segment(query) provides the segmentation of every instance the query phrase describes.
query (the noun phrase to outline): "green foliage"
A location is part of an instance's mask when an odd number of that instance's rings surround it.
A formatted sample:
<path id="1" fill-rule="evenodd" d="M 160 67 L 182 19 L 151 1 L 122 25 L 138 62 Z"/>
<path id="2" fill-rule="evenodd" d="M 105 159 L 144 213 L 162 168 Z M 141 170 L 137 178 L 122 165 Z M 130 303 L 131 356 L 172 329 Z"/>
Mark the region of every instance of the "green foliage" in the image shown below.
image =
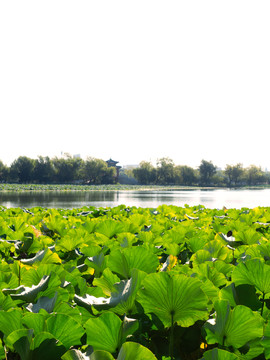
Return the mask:
<path id="1" fill-rule="evenodd" d="M 108 360 L 147 359 L 151 360 L 208 359 L 249 360 L 270 358 L 270 269 L 270 208 L 212 210 L 197 206 L 184 208 L 164 205 L 154 209 L 132 207 L 127 209 L 124 205 L 113 208 L 53 209 L 34 208 L 30 209 L 0 209 L 0 359 L 67 359 Z"/>
<path id="2" fill-rule="evenodd" d="M 200 165 L 199 168 L 200 177 L 200 181 L 202 185 L 211 185 L 211 181 L 213 177 L 216 172 L 216 168 L 211 161 L 202 160 Z"/>

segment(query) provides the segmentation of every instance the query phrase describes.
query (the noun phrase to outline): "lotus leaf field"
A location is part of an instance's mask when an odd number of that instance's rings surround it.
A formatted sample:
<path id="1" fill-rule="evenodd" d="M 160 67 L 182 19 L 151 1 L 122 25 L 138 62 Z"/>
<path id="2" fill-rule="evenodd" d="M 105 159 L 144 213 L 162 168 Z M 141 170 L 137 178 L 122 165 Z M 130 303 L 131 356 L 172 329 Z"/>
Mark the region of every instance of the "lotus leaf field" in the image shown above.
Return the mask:
<path id="1" fill-rule="evenodd" d="M 29 209 L 0 207 L 0 359 L 49 360 L 116 360 L 222 359 L 226 360 L 249 359 L 270 359 L 270 208 L 208 209 L 202 206 L 180 207 L 163 205 L 156 208 L 140 208 L 121 205 L 113 208 L 49 209 L 37 207 Z"/>

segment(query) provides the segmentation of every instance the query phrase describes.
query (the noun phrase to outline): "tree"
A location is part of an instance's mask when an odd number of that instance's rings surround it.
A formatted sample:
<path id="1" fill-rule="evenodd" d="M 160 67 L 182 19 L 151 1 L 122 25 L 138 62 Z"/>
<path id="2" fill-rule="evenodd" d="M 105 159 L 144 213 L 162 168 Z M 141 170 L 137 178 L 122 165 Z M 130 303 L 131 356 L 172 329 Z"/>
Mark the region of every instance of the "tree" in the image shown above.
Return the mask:
<path id="1" fill-rule="evenodd" d="M 0 182 L 6 182 L 8 178 L 9 170 L 9 169 L 0 159 Z"/>
<path id="2" fill-rule="evenodd" d="M 106 184 L 113 183 L 115 182 L 116 170 L 114 167 L 108 167 L 106 162 L 104 160 L 98 159 L 92 157 L 88 157 L 83 166 L 81 170 L 81 176 L 83 177 L 84 181 L 90 184 Z"/>
<path id="3" fill-rule="evenodd" d="M 69 154 L 65 154 L 65 158 L 58 158 L 56 157 L 52 159 L 52 163 L 55 169 L 55 178 L 56 182 L 64 183 L 68 183 L 73 182 L 73 181 L 78 179 L 80 167 L 82 166 L 82 159 L 74 158 Z"/>
<path id="4" fill-rule="evenodd" d="M 174 170 L 175 172 L 175 182 L 178 184 L 185 185 L 185 186 L 197 184 L 198 180 L 196 173 L 196 170 L 188 166 L 184 165 L 182 166 L 176 166 Z"/>
<path id="5" fill-rule="evenodd" d="M 156 171 L 154 167 L 150 162 L 142 161 L 139 165 L 139 167 L 132 170 L 133 174 L 133 175 L 137 181 L 141 184 L 142 184 L 146 185 L 155 183 L 156 177 Z"/>
<path id="6" fill-rule="evenodd" d="M 229 165 L 227 164 L 224 172 L 227 177 L 228 186 L 232 186 L 233 182 L 235 186 L 239 185 L 240 181 L 243 180 L 244 171 L 243 166 L 243 165 L 239 163 L 236 165 Z"/>
<path id="7" fill-rule="evenodd" d="M 55 169 L 52 162 L 49 157 L 46 157 L 38 156 L 38 159 L 35 160 L 34 170 L 34 174 L 33 177 L 36 182 L 41 183 L 52 183 L 55 177 Z"/>
<path id="8" fill-rule="evenodd" d="M 249 186 L 256 185 L 263 183 L 266 181 L 266 177 L 261 168 L 254 165 L 252 165 L 248 167 L 245 172 L 245 177 L 247 182 Z"/>
<path id="9" fill-rule="evenodd" d="M 157 183 L 160 184 L 165 185 L 172 184 L 175 182 L 174 173 L 174 164 L 173 160 L 167 157 L 165 158 L 161 158 L 157 160 Z"/>
<path id="10" fill-rule="evenodd" d="M 211 161 L 202 160 L 200 166 L 199 165 L 200 180 L 202 185 L 210 185 L 213 176 L 216 172 L 216 168 Z"/>
<path id="11" fill-rule="evenodd" d="M 21 156 L 18 158 L 11 164 L 10 171 L 12 179 L 23 183 L 30 182 L 33 180 L 34 160 L 29 158 L 25 156 Z"/>

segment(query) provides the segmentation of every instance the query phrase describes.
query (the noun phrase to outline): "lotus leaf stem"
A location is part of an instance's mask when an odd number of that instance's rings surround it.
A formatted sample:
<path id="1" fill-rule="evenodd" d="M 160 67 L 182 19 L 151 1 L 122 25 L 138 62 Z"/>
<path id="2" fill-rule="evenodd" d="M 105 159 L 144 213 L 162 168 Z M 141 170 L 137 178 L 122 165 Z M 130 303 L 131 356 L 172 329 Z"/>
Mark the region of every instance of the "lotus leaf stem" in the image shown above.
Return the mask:
<path id="1" fill-rule="evenodd" d="M 172 311 L 171 314 L 171 326 L 170 330 L 169 347 L 169 355 L 171 359 L 172 360 L 174 359 L 173 353 L 174 347 L 174 318 L 173 320 L 174 311 Z"/>
<path id="2" fill-rule="evenodd" d="M 263 292 L 262 302 L 261 315 L 262 317 L 263 313 L 264 306 L 265 300 L 265 292 Z"/>

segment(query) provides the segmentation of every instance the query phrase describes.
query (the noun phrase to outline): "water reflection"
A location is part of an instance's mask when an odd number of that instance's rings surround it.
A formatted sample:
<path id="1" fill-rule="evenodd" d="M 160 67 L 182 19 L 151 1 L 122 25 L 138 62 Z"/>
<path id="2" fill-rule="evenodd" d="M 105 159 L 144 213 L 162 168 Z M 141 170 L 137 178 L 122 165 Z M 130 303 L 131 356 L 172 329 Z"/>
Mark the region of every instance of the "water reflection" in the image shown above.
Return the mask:
<path id="1" fill-rule="evenodd" d="M 163 204 L 172 205 L 183 206 L 187 204 L 191 206 L 200 204 L 210 208 L 221 208 L 225 206 L 229 208 L 234 208 L 264 206 L 270 206 L 270 189 L 254 190 L 239 190 L 219 189 L 217 190 L 195 190 L 151 191 L 92 191 L 88 192 L 80 191 L 73 191 L 59 192 L 55 191 L 47 192 L 0 192 L 0 205 L 7 207 L 22 207 L 31 208 L 37 206 L 52 208 L 77 208 L 85 206 L 106 207 L 111 207 L 123 204 L 127 206 L 146 207 L 156 207 Z"/>

